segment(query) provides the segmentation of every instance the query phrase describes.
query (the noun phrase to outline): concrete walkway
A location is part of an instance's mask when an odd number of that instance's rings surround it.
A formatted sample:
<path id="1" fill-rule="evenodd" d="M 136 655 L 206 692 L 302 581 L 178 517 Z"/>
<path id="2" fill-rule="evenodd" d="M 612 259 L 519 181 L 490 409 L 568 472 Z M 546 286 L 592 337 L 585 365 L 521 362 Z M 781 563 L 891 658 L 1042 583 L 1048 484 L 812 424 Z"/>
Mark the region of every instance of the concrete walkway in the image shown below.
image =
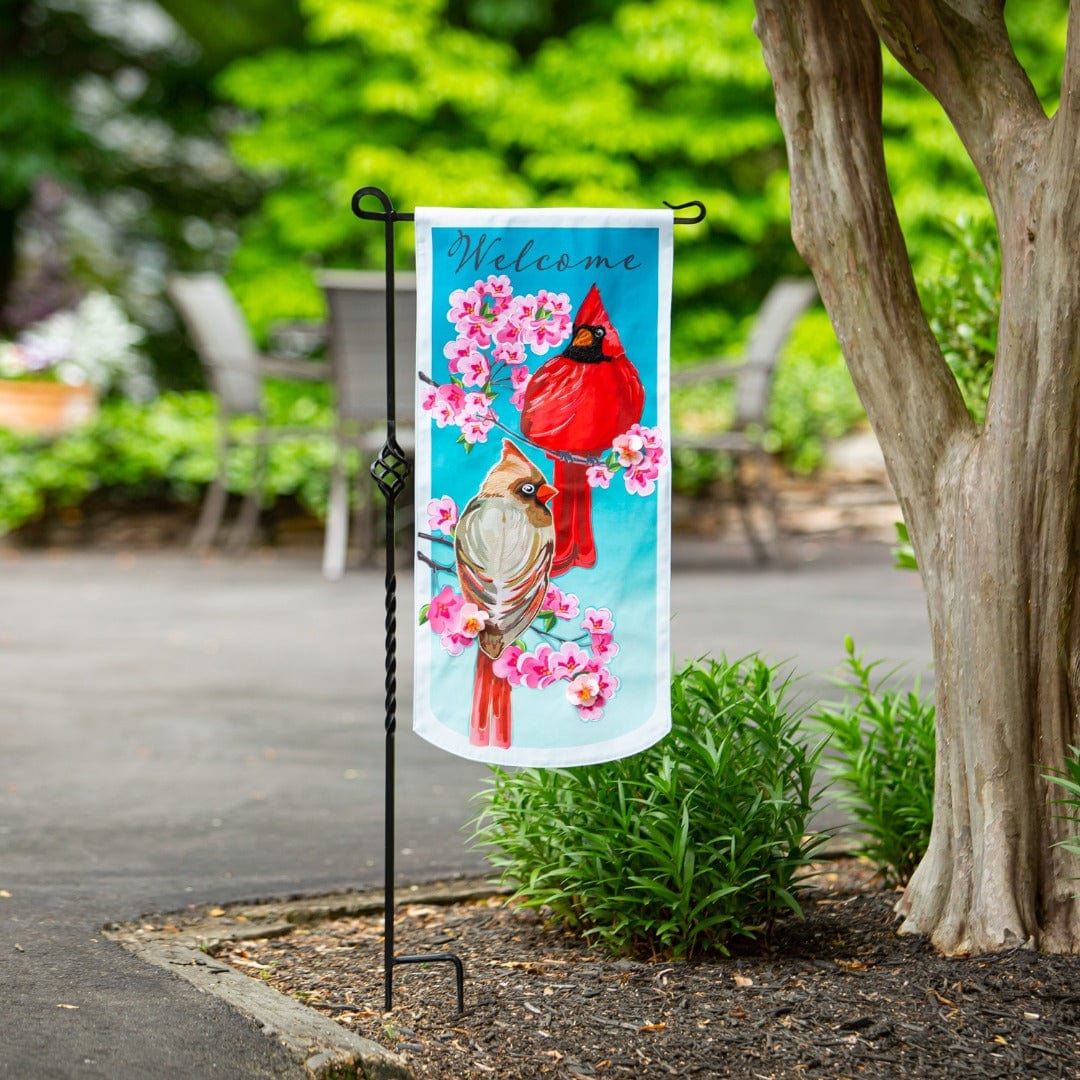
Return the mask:
<path id="1" fill-rule="evenodd" d="M 99 935 L 103 923 L 181 907 L 375 885 L 381 880 L 383 727 L 382 574 L 356 571 L 336 585 L 320 578 L 315 554 L 202 561 L 179 554 L 123 555 L 0 552 L 0 1078 L 23 1080 L 296 1076 L 296 1068 L 276 1043 L 218 1001 L 143 963 Z M 925 610 L 917 576 L 892 570 L 886 547 L 803 544 L 796 569 L 755 570 L 741 553 L 710 545 L 677 548 L 672 631 L 676 659 L 758 650 L 771 660 L 794 662 L 805 698 L 826 697 L 848 632 L 867 653 L 924 673 L 930 660 Z M 407 629 L 400 653 L 402 729 L 398 739 L 397 866 L 402 879 L 418 881 L 483 869 L 461 830 L 486 770 L 429 748 L 408 731 L 410 653 Z M 402 597 L 411 595 L 411 579 L 401 577 Z"/>

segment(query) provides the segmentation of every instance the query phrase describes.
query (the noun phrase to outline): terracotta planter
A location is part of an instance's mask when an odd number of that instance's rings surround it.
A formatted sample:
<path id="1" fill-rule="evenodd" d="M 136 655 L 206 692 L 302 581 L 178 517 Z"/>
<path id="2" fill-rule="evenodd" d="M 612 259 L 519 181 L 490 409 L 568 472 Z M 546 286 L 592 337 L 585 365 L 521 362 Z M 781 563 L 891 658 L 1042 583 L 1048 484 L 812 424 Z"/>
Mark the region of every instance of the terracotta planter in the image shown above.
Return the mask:
<path id="1" fill-rule="evenodd" d="M 23 381 L 0 379 L 0 427 L 21 434 L 58 435 L 77 427 L 93 418 L 97 412 L 97 396 L 94 387 L 89 385 L 71 386 L 66 384 L 46 381 Z"/>

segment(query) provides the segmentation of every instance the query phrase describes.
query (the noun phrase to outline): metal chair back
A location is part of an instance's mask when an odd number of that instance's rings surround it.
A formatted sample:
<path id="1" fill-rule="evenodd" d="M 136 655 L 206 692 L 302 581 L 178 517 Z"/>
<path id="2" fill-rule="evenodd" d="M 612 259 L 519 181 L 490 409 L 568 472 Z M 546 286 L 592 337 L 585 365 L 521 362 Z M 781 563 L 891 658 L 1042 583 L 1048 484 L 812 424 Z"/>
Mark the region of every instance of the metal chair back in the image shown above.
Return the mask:
<path id="1" fill-rule="evenodd" d="M 339 423 L 357 427 L 383 426 L 386 419 L 386 356 L 385 277 L 382 272 L 340 271 L 321 272 L 319 281 L 327 300 L 329 319 L 329 353 Z M 416 283 L 414 274 L 398 273 L 395 278 L 395 415 L 399 424 L 412 426 L 414 420 L 415 372 Z"/>
<path id="2" fill-rule="evenodd" d="M 735 430 L 743 430 L 752 426 L 765 426 L 772 384 L 781 351 L 798 319 L 817 297 L 816 285 L 811 279 L 781 279 L 769 291 L 755 319 L 744 350 L 744 359 L 735 384 Z"/>
<path id="3" fill-rule="evenodd" d="M 217 274 L 172 275 L 167 286 L 168 294 L 179 313 L 203 365 L 212 390 L 225 414 L 249 413 L 262 414 L 259 354 L 243 314 L 224 280 Z"/>

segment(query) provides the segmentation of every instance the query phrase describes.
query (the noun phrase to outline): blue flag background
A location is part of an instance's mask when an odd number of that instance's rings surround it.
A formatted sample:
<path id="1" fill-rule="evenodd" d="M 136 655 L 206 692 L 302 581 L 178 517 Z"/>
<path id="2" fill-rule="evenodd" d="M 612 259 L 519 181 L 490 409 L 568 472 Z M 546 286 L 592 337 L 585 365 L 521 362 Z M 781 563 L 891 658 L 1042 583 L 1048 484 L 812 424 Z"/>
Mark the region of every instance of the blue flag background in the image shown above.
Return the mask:
<path id="1" fill-rule="evenodd" d="M 418 311 L 417 366 L 415 730 L 424 738 L 461 756 L 504 764 L 567 766 L 614 759 L 644 749 L 670 729 L 669 563 L 670 559 L 670 479 L 668 394 L 672 216 L 671 211 L 577 210 L 500 211 L 420 209 L 416 210 Z M 485 484 L 493 491 L 504 473 L 516 484 L 552 485 L 558 468 L 552 437 L 525 436 L 531 417 L 561 404 L 539 394 L 563 368 L 587 382 L 569 384 L 565 403 L 578 426 L 594 415 L 604 443 L 577 457 L 589 478 L 595 563 L 560 567 L 558 553 L 567 546 L 563 527 L 553 549 L 544 543 L 559 522 L 559 496 L 541 501 L 508 494 L 508 509 L 528 508 L 513 541 L 529 576 L 511 603 L 512 588 L 474 582 L 472 566 L 509 558 L 488 536 L 476 557 L 458 523 L 462 515 L 505 503 L 477 497 Z M 633 385 L 598 383 L 602 405 L 572 396 L 620 370 Z M 578 323 L 578 314 L 593 327 L 594 355 L 569 347 L 591 337 Z M 498 701 L 491 726 L 475 710 L 490 695 Z"/>

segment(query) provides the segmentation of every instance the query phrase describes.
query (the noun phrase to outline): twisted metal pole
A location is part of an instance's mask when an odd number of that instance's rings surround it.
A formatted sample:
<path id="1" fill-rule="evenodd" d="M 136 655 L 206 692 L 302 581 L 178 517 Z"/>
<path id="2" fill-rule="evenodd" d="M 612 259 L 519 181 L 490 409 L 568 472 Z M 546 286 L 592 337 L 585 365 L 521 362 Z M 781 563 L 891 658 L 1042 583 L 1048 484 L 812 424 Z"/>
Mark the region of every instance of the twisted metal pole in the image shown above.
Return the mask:
<path id="1" fill-rule="evenodd" d="M 387 437 L 369 472 L 385 499 L 385 714 L 384 829 L 384 989 L 385 1011 L 391 1011 L 393 1004 L 393 972 L 396 965 L 447 961 L 455 966 L 458 1014 L 464 1012 L 464 970 L 462 961 L 456 955 L 446 952 L 424 955 L 395 956 L 394 948 L 395 814 L 395 740 L 397 720 L 397 654 L 396 502 L 406 486 L 412 468 L 396 437 L 396 342 L 394 264 L 394 224 L 401 220 L 412 220 L 413 215 L 395 212 L 388 194 L 375 187 L 364 187 L 355 192 L 352 201 L 353 214 L 363 219 L 384 221 L 385 231 L 386 408 Z M 382 206 L 382 212 L 366 211 L 360 203 L 368 196 L 378 199 Z"/>

